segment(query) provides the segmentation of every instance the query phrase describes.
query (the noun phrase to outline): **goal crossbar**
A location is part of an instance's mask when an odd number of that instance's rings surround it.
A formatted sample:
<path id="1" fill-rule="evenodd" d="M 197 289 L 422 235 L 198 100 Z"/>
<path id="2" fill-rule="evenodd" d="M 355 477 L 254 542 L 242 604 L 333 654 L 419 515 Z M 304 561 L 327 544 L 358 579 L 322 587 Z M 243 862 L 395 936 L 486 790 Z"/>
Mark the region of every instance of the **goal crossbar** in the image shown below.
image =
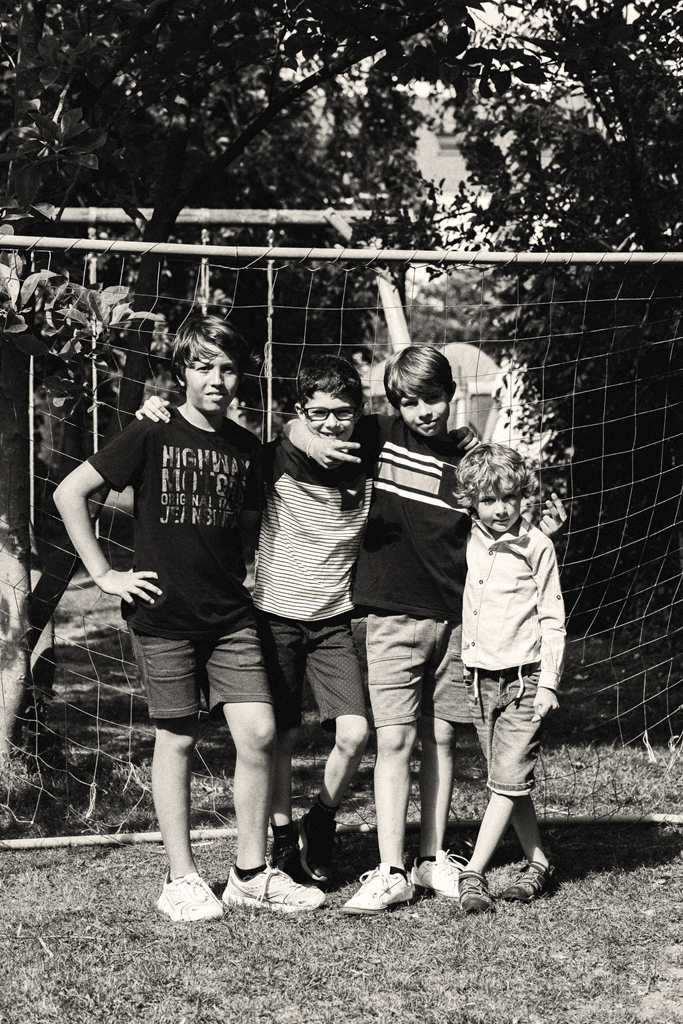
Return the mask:
<path id="1" fill-rule="evenodd" d="M 0 234 L 0 249 L 29 251 L 37 249 L 64 252 L 141 255 L 210 257 L 254 260 L 319 260 L 342 262 L 447 265 L 558 265 L 581 264 L 589 265 L 670 264 L 683 263 L 683 252 L 528 252 L 469 250 L 409 250 L 374 248 L 346 248 L 212 245 L 64 238 Z"/>

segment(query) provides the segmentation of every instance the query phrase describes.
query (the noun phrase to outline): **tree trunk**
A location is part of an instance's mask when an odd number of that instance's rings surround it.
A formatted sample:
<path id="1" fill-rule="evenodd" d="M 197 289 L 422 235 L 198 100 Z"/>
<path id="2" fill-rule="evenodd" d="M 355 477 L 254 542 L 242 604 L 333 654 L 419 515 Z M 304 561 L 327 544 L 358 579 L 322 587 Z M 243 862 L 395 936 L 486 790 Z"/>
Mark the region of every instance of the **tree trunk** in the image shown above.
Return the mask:
<path id="1" fill-rule="evenodd" d="M 10 336 L 5 335 L 0 338 L 0 642 L 0 762 L 6 762 L 13 747 L 20 739 L 21 717 L 26 696 L 26 684 L 31 675 L 27 637 L 29 625 L 30 567 L 30 521 L 28 383 L 29 358 L 15 346 Z"/>

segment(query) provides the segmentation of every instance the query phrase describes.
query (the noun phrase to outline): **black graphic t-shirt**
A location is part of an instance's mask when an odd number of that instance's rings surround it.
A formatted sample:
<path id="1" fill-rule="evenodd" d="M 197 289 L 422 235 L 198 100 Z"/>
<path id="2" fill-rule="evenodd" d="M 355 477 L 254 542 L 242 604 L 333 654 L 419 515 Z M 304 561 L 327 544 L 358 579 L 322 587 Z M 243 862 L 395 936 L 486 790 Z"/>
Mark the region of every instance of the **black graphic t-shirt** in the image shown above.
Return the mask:
<path id="1" fill-rule="evenodd" d="M 246 573 L 237 521 L 241 511 L 260 511 L 261 495 L 261 443 L 252 433 L 226 418 L 219 433 L 199 429 L 174 410 L 170 424 L 136 420 L 89 460 L 113 490 L 120 491 L 130 484 L 134 490 L 134 569 L 156 571 L 161 594 L 152 605 L 142 601 L 132 605 L 122 602 L 122 615 L 136 631 L 171 638 L 194 637 L 229 633 L 253 621 L 251 599 L 243 584 Z"/>

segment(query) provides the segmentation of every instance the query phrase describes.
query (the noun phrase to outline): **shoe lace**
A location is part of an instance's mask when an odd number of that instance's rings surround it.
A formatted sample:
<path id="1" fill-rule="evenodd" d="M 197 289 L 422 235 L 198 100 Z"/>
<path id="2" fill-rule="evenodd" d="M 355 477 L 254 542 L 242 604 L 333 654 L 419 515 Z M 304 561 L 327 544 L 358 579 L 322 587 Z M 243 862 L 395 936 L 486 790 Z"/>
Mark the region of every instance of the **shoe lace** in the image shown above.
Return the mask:
<path id="1" fill-rule="evenodd" d="M 207 885 L 200 877 L 188 878 L 183 879 L 183 888 L 186 888 L 194 899 L 198 902 L 205 902 L 212 894 Z"/>
<path id="2" fill-rule="evenodd" d="M 466 866 L 467 862 L 465 858 L 460 857 L 456 854 L 448 853 L 446 859 L 441 864 L 441 868 L 450 875 L 454 875 L 459 876 L 460 874 Z"/>
<path id="3" fill-rule="evenodd" d="M 266 896 L 271 877 L 280 873 L 277 868 L 271 868 L 268 864 L 262 873 L 261 873 L 263 881 L 262 882 L 260 891 L 257 898 L 258 904 L 262 904 Z"/>
<path id="4" fill-rule="evenodd" d="M 369 882 L 376 877 L 378 877 L 382 874 L 380 866 L 365 872 L 360 876 L 360 881 L 362 885 L 366 885 Z"/>
<path id="5" fill-rule="evenodd" d="M 488 896 L 485 884 L 481 878 L 472 874 L 464 877 L 460 874 L 459 885 L 460 896 L 471 895 L 475 895 Z"/>
<path id="6" fill-rule="evenodd" d="M 552 872 L 540 865 L 534 864 L 529 864 L 523 870 L 517 880 L 514 884 L 524 889 L 531 895 L 542 891 L 549 880 Z"/>

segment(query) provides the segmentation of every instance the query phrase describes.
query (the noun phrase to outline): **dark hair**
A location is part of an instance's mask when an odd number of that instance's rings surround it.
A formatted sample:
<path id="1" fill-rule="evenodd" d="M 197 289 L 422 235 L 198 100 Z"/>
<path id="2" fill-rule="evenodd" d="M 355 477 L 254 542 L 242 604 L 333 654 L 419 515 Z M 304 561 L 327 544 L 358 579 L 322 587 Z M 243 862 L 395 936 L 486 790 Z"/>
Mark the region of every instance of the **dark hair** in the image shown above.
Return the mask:
<path id="1" fill-rule="evenodd" d="M 241 381 L 245 373 L 255 368 L 254 357 L 247 343 L 239 331 L 224 320 L 212 315 L 194 314 L 185 321 L 177 331 L 172 345 L 171 362 L 171 371 L 174 378 L 182 386 L 185 382 L 185 368 L 196 360 L 206 357 L 210 351 L 208 346 L 212 345 L 217 347 L 235 360 Z"/>
<path id="2" fill-rule="evenodd" d="M 297 402 L 302 405 L 319 390 L 336 398 L 345 395 L 358 409 L 363 407 L 363 394 L 361 380 L 357 370 L 352 364 L 342 357 L 330 355 L 316 356 L 302 367 L 297 378 Z"/>
<path id="3" fill-rule="evenodd" d="M 520 454 L 510 447 L 495 443 L 483 443 L 464 455 L 457 469 L 457 479 L 455 496 L 457 503 L 470 508 L 476 505 L 481 493 L 492 493 L 500 496 L 508 489 L 521 493 L 522 497 L 528 498 L 532 492 L 535 482 L 533 474 Z"/>
<path id="4" fill-rule="evenodd" d="M 400 408 L 401 400 L 419 398 L 426 400 L 434 400 L 444 392 L 448 395 L 448 401 L 452 398 L 456 388 L 453 378 L 450 364 L 445 356 L 435 348 L 430 346 L 417 347 L 409 346 L 389 357 L 386 362 L 384 377 L 385 390 L 390 403 L 395 408 Z"/>

